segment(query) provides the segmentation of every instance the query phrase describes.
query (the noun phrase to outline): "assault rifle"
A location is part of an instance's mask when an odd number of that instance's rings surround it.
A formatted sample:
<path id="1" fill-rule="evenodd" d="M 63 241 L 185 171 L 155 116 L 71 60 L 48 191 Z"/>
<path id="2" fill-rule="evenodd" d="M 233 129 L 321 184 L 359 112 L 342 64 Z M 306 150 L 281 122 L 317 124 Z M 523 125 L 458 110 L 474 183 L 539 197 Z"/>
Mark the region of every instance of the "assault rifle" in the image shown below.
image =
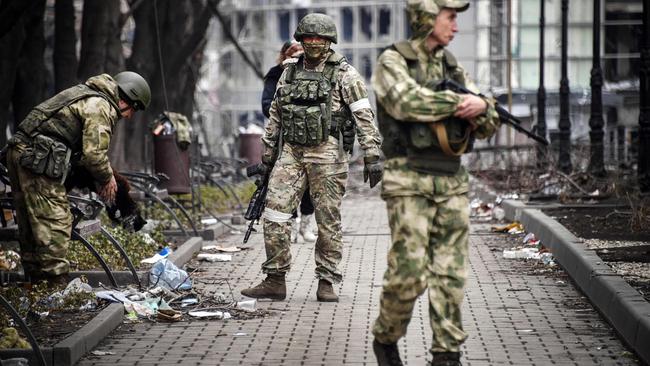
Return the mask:
<path id="1" fill-rule="evenodd" d="M 246 172 L 247 176 L 250 177 L 256 175 L 260 176 L 255 183 L 257 188 L 252 197 L 246 212 L 244 216 L 246 220 L 250 220 L 247 230 L 244 237 L 243 243 L 247 243 L 248 240 L 252 231 L 256 231 L 253 227 L 256 221 L 260 219 L 264 210 L 268 188 L 270 172 L 263 164 L 257 164 L 247 167 Z"/>
<path id="2" fill-rule="evenodd" d="M 505 123 L 509 125 L 519 132 L 524 134 L 528 137 L 546 146 L 550 145 L 544 136 L 540 136 L 533 132 L 528 130 L 521 126 L 521 121 L 499 105 L 495 103 L 495 108 L 500 118 L 501 122 Z M 436 84 L 436 90 L 449 90 L 461 94 L 471 94 L 476 96 L 485 97 L 484 95 L 475 93 L 469 90 L 455 81 L 449 79 L 445 79 Z"/>

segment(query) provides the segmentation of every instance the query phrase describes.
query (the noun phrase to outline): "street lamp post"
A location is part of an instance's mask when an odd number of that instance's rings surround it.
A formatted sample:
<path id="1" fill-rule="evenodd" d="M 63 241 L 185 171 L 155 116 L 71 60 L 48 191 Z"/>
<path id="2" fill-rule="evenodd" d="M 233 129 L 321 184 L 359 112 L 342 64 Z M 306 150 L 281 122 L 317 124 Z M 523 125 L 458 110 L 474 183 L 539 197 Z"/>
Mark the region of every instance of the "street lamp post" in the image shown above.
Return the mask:
<path id="1" fill-rule="evenodd" d="M 538 107 L 537 110 L 537 120 L 536 133 L 542 137 L 546 137 L 547 129 L 545 113 L 546 105 L 546 95 L 544 83 L 544 56 L 545 8 L 545 0 L 540 0 L 540 16 L 539 21 L 540 35 L 539 58 L 539 86 L 537 96 Z M 544 169 L 547 165 L 547 147 L 537 143 L 537 168 Z"/>
<path id="2" fill-rule="evenodd" d="M 643 0 L 643 40 L 641 52 L 640 79 L 640 100 L 638 154 L 638 181 L 641 192 L 646 193 L 650 193 L 650 0 Z"/>
<path id="3" fill-rule="evenodd" d="M 603 77 L 600 62 L 601 18 L 601 0 L 594 0 L 593 27 L 593 52 L 591 76 L 590 82 L 591 90 L 591 116 L 589 121 L 590 131 L 590 154 L 589 171 L 592 175 L 600 177 L 605 176 L 603 142 L 604 133 L 603 128 L 604 123 L 603 116 L 602 93 Z"/>
<path id="4" fill-rule="evenodd" d="M 558 124 L 559 128 L 559 147 L 558 168 L 565 173 L 570 173 L 572 169 L 571 158 L 571 123 L 569 115 L 569 98 L 570 94 L 567 65 L 568 31 L 568 12 L 569 0 L 562 0 L 561 5 L 561 76 L 559 93 L 560 95 L 560 115 Z"/>

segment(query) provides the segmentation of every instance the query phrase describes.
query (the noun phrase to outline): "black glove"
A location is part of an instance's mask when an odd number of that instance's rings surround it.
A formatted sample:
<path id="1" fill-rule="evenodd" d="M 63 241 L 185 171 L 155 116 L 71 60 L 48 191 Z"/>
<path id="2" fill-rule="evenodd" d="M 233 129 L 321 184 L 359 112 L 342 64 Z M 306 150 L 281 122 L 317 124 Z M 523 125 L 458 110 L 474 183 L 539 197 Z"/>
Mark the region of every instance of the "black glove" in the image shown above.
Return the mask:
<path id="1" fill-rule="evenodd" d="M 364 182 L 370 181 L 370 188 L 372 188 L 380 182 L 383 176 L 383 166 L 379 158 L 380 157 L 364 157 Z"/>
<path id="2" fill-rule="evenodd" d="M 265 177 L 272 170 L 272 166 L 264 162 L 260 162 L 262 163 L 255 164 L 247 167 L 246 172 L 246 176 L 251 177 L 257 175 L 261 177 Z"/>

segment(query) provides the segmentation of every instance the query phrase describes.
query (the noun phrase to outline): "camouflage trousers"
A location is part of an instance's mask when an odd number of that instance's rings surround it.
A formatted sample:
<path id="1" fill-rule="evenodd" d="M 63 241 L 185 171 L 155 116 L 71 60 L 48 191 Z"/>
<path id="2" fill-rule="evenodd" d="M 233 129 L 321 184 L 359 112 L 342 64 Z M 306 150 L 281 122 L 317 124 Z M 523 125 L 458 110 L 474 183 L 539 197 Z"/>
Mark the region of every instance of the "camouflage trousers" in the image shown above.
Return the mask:
<path id="1" fill-rule="evenodd" d="M 431 352 L 457 352 L 467 336 L 462 327 L 461 316 L 461 306 L 467 274 L 468 238 L 469 224 L 469 204 L 466 194 L 460 194 L 441 201 L 436 197 L 436 202 L 421 196 L 402 196 L 386 198 L 389 221 L 393 243 L 388 255 L 388 268 L 384 274 L 382 294 L 380 300 L 380 313 L 374 324 L 373 333 L 378 341 L 385 344 L 395 343 L 406 334 L 416 300 L 428 288 L 430 324 L 433 331 L 433 339 Z"/>
<path id="2" fill-rule="evenodd" d="M 66 259 L 72 227 L 72 218 L 65 188 L 61 182 L 42 175 L 37 175 L 26 169 L 19 164 L 19 159 L 26 145 L 18 144 L 9 148 L 7 160 L 18 227 L 22 262 L 26 274 L 50 276 L 69 273 L 69 263 Z"/>
<path id="3" fill-rule="evenodd" d="M 315 217 L 318 228 L 318 236 L 315 246 L 316 277 L 337 284 L 343 278 L 337 267 L 342 257 L 342 239 L 340 206 L 345 190 L 348 174 L 348 164 L 343 162 L 321 163 L 303 161 L 300 148 L 292 149 L 285 148 L 280 158 L 276 163 L 270 177 L 263 226 L 267 259 L 262 265 L 263 272 L 269 274 L 284 274 L 289 271 L 291 263 L 290 240 L 291 223 L 289 221 L 301 198 L 308 183 L 315 212 Z"/>

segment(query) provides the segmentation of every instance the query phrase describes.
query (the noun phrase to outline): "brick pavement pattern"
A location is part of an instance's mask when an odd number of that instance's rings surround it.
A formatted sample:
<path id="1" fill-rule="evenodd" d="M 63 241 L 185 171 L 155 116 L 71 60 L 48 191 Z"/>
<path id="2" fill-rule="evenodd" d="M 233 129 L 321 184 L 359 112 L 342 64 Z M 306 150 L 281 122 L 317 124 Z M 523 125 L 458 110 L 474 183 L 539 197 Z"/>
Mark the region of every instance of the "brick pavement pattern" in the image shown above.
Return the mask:
<path id="1" fill-rule="evenodd" d="M 171 324 L 146 322 L 118 328 L 95 349 L 116 353 L 104 356 L 85 356 L 79 365 L 194 365 L 374 365 L 371 326 L 378 313 L 378 303 L 390 239 L 384 202 L 377 197 L 348 194 L 343 203 L 344 252 L 341 267 L 344 281 L 334 288 L 340 295 L 340 303 L 320 303 L 316 301 L 317 280 L 314 275 L 313 244 L 298 243 L 292 246 L 293 264 L 287 278 L 287 300 L 258 302 L 258 307 L 272 311 L 269 317 L 244 320 L 191 321 Z M 463 348 L 463 365 L 635 365 L 636 361 L 624 356 L 626 350 L 610 328 L 569 281 L 557 277 L 530 274 L 529 264 L 501 258 L 502 249 L 509 245 L 503 235 L 490 233 L 488 225 L 473 222 L 470 240 L 470 272 L 463 310 L 463 322 L 469 337 Z M 238 291 L 263 280 L 260 265 L 265 259 L 262 236 L 259 232 L 250 237 L 251 250 L 234 253 L 232 262 L 203 264 L 203 279 L 215 279 L 212 291 L 230 293 L 223 279 L 227 278 L 237 301 L 241 296 Z M 427 352 L 431 337 L 425 295 L 416 305 L 407 336 L 398 343 L 405 365 L 425 365 L 430 358 Z M 220 238 L 217 245 L 240 245 L 242 234 Z"/>

